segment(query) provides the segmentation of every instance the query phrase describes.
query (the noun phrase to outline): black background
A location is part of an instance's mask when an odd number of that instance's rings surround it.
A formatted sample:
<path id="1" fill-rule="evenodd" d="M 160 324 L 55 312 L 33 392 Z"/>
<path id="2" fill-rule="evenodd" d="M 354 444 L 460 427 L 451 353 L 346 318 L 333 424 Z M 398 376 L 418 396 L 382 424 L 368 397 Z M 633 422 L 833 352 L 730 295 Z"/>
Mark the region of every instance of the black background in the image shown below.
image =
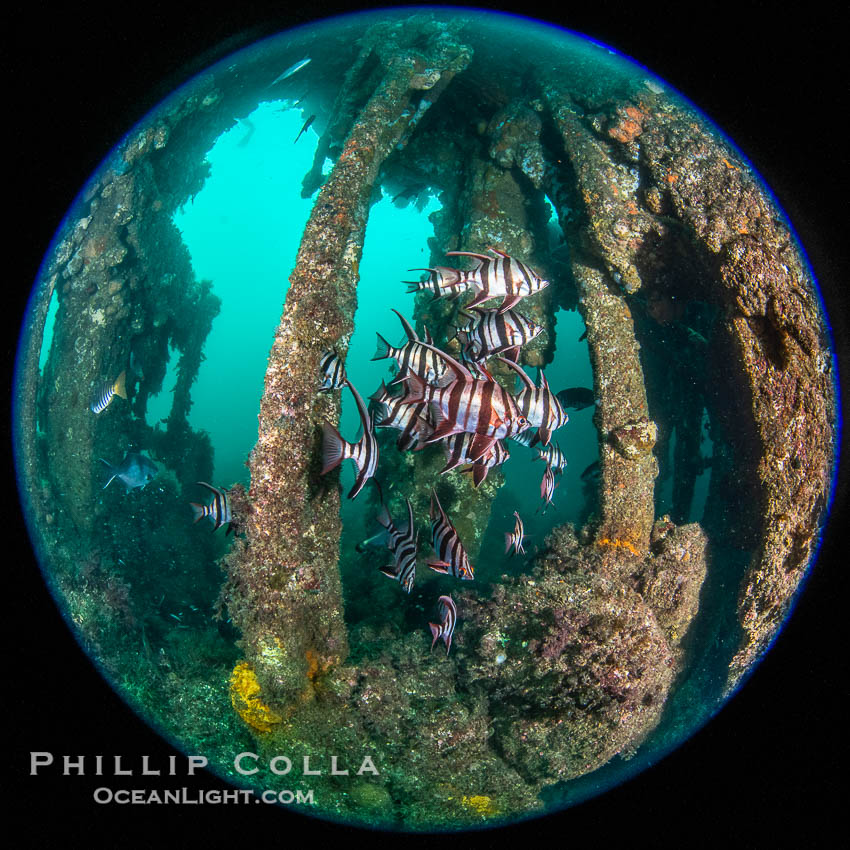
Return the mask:
<path id="1" fill-rule="evenodd" d="M 844 765 L 848 698 L 844 600 L 838 589 L 847 567 L 843 550 L 845 474 L 820 559 L 789 623 L 747 684 L 706 728 L 661 762 L 626 785 L 560 815 L 513 828 L 464 836 L 459 841 L 496 846 L 505 840 L 557 841 L 558 846 L 696 846 L 769 847 L 795 834 L 808 846 L 826 846 L 829 829 L 844 820 Z M 848 111 L 845 30 L 823 1 L 782 8 L 776 3 L 562 3 L 555 7 L 529 2 L 487 5 L 544 18 L 590 36 L 641 62 L 688 96 L 732 137 L 772 188 L 798 232 L 821 283 L 846 377 L 847 369 L 846 220 Z M 53 3 L 33 2 L 13 9 L 5 59 L 6 217 L 4 245 L 8 329 L 2 340 L 10 379 L 19 325 L 29 291 L 52 235 L 85 180 L 131 125 L 192 73 L 259 36 L 355 7 L 344 3 L 168 3 L 150 0 L 96 12 L 78 2 L 57 10 Z M 14 472 L 9 459 L 3 580 L 8 755 L 3 762 L 4 799 L 29 838 L 17 846 L 190 847 L 254 846 L 333 841 L 429 845 L 445 839 L 373 835 L 303 818 L 265 806 L 141 807 L 96 805 L 90 797 L 96 777 L 28 776 L 28 752 L 118 755 L 138 770 L 143 753 L 160 766 L 173 751 L 122 703 L 79 649 L 41 580 L 15 500 Z M 195 778 L 107 780 L 114 787 L 225 787 L 210 775 Z"/>

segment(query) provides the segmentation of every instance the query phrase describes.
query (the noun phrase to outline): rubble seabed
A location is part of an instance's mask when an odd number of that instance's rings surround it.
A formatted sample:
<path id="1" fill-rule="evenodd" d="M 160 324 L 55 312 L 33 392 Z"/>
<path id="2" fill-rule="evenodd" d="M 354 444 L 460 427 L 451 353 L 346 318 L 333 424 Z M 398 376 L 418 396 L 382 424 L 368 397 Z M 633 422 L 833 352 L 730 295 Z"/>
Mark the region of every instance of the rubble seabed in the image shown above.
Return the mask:
<path id="1" fill-rule="evenodd" d="M 140 447 L 158 451 L 178 477 L 166 481 L 157 535 L 182 539 L 167 510 L 182 481 L 206 480 L 212 448 L 185 423 L 191 385 L 217 304 L 208 284 L 197 282 L 170 215 L 204 180 L 203 155 L 232 116 L 251 112 L 252 68 L 227 89 L 213 78 L 126 144 L 119 163 L 92 187 L 47 264 L 33 321 L 42 324 L 51 292 L 60 298 L 53 343 L 43 377 L 37 372 L 41 333 L 30 334 L 19 389 L 21 461 L 48 560 L 89 566 L 58 569 L 57 581 L 88 644 L 118 679 L 121 657 L 101 631 L 125 598 L 121 628 L 146 649 L 156 686 L 124 685 L 155 716 L 166 706 L 201 706 L 169 730 L 182 742 L 209 741 L 215 725 L 222 772 L 233 743 L 261 756 L 370 756 L 380 776 L 315 778 L 316 799 L 327 816 L 405 829 L 494 823 L 541 809 L 540 791 L 632 754 L 658 727 L 688 656 L 687 634 L 698 615 L 701 588 L 714 567 L 712 540 L 740 540 L 749 557 L 735 611 L 740 631 L 714 704 L 737 684 L 778 630 L 807 567 L 828 498 L 834 442 L 835 402 L 827 334 L 810 275 L 781 216 L 745 164 L 686 107 L 634 76 L 598 76 L 584 58 L 565 59 L 557 74 L 493 75 L 463 122 L 464 93 L 481 85 L 473 23 L 426 14 L 374 25 L 361 37 L 316 156 L 336 158 L 304 233 L 269 362 L 248 492 L 233 490 L 239 535 L 222 562 L 227 576 L 220 599 L 241 634 L 238 657 L 222 650 L 214 633 L 183 667 L 150 657 L 151 634 L 138 627 L 143 602 L 120 583 L 115 550 L 94 539 L 109 521 L 94 485 L 97 455 L 120 450 L 128 431 Z M 319 355 L 334 344 L 343 356 L 353 328 L 359 262 L 373 188 L 384 176 L 414 175 L 441 194 L 430 263 L 447 263 L 443 251 L 498 246 L 538 267 L 552 285 L 526 308 L 546 330 L 521 357 L 526 365 L 546 365 L 554 351 L 554 312 L 561 306 L 582 310 L 594 373 L 601 466 L 599 506 L 584 529 L 556 528 L 527 574 L 498 584 L 488 599 L 465 587 L 456 596 L 462 623 L 450 657 L 423 654 L 423 634 L 395 634 L 351 665 L 339 570 L 339 490 L 334 476 L 320 477 L 320 423 L 339 419 L 338 396 L 316 393 Z M 715 465 L 703 526 L 655 516 L 656 441 L 673 409 L 650 410 L 640 334 L 681 325 L 680 303 L 704 303 L 717 316 L 711 335 L 694 343 L 717 388 L 697 400 L 708 412 L 717 453 L 734 461 Z M 87 409 L 91 386 L 127 362 L 135 339 L 153 370 L 133 399 L 133 411 L 94 420 Z M 477 492 L 458 474 L 439 480 L 443 505 L 464 504 L 457 526 L 474 561 L 501 477 L 495 470 Z M 145 398 L 162 384 L 169 342 L 181 350 L 180 378 L 166 435 L 144 425 Z M 431 460 L 386 452 L 381 462 L 405 470 L 390 510 L 411 497 L 417 516 L 427 515 Z M 419 295 L 414 317 L 445 345 L 446 305 Z M 566 264 L 550 254 L 543 194 L 554 204 L 569 256 Z M 722 488 L 751 495 L 746 524 L 722 508 Z M 129 523 L 125 544 L 149 545 Z M 693 717 L 711 712 L 694 694 Z M 131 637 L 113 638 L 125 653 Z"/>

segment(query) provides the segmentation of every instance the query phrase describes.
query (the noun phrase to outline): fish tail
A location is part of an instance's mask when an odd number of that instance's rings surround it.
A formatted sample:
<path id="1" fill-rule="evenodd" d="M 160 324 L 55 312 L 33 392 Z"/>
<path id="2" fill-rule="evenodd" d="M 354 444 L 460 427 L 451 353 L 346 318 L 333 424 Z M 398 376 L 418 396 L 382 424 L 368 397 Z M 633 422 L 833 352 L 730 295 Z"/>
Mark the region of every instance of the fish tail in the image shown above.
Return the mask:
<path id="1" fill-rule="evenodd" d="M 120 373 L 113 386 L 113 393 L 127 400 L 126 383 L 126 369 Z"/>
<path id="2" fill-rule="evenodd" d="M 376 352 L 372 359 L 374 361 L 376 360 L 389 358 L 392 347 L 382 336 L 380 333 L 377 333 L 378 340 Z"/>
<path id="3" fill-rule="evenodd" d="M 204 517 L 205 513 L 205 506 L 193 502 L 189 502 L 193 512 L 193 523 L 196 523 Z"/>
<path id="4" fill-rule="evenodd" d="M 407 285 L 407 293 L 411 294 L 422 290 L 426 288 L 426 282 L 418 281 L 401 281 Z"/>
<path id="5" fill-rule="evenodd" d="M 324 423 L 323 428 L 323 466 L 321 474 L 324 475 L 338 466 L 346 456 L 346 451 L 347 443 L 343 439 L 336 428 L 329 423 Z"/>

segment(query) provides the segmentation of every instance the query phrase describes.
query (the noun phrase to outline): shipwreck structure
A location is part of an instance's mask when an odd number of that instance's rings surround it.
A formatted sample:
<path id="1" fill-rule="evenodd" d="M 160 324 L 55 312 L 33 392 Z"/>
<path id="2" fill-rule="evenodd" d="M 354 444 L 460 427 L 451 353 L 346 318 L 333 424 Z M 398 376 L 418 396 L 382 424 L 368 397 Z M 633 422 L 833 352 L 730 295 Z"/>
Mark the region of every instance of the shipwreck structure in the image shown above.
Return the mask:
<path id="1" fill-rule="evenodd" d="M 411 828 L 515 816 L 541 807 L 540 791 L 591 772 L 649 741 L 662 748 L 682 738 L 685 719 L 706 716 L 738 682 L 774 638 L 806 570 L 827 504 L 834 456 L 835 401 L 828 340 L 813 281 L 784 219 L 746 164 L 691 109 L 630 69 L 599 75 L 584 52 L 518 70 L 496 60 L 493 47 L 465 18 L 428 13 L 374 22 L 345 48 L 312 59 L 339 71 L 314 169 L 305 177 L 305 194 L 317 191 L 269 358 L 248 492 L 233 491 L 238 535 L 225 556 L 221 606 L 238 632 L 238 653 L 223 684 L 240 734 L 252 736 L 254 752 L 309 754 L 369 753 L 381 773 L 341 782 L 326 775 L 332 814 Z M 353 327 L 360 257 L 371 203 L 382 180 L 418 181 L 440 196 L 430 263 L 445 264 L 447 250 L 481 251 L 493 244 L 527 261 L 552 282 L 541 297 L 528 302 L 529 317 L 548 330 L 523 351 L 521 363 L 540 367 L 553 359 L 555 310 L 578 309 L 584 319 L 593 369 L 600 465 L 597 507 L 585 528 L 556 528 L 528 575 L 501 582 L 487 598 L 464 587 L 456 597 L 463 625 L 450 658 L 428 657 L 424 634 L 370 635 L 346 621 L 339 567 L 340 499 L 335 479 L 320 477 L 321 422 L 339 417 L 339 396 L 317 393 L 319 356 L 333 345 L 344 355 Z M 18 389 L 21 473 L 48 560 L 90 564 L 88 574 L 64 566 L 57 581 L 72 596 L 97 585 L 104 600 L 120 553 L 100 491 L 98 458 L 134 447 L 152 452 L 170 473 L 158 516 L 169 536 L 181 538 L 167 500 L 185 498 L 184 485 L 210 476 L 211 446 L 185 420 L 204 340 L 220 304 L 208 283 L 196 281 L 171 215 L 205 181 L 205 154 L 217 136 L 267 96 L 267 69 L 248 57 L 238 71 L 218 65 L 129 139 L 92 185 L 52 251 L 34 300 Z M 501 478 L 495 471 L 478 491 L 458 475 L 439 480 L 440 494 L 475 558 Z M 390 500 L 394 513 L 408 496 L 422 518 L 442 459 L 424 452 L 409 460 L 386 452 L 401 484 Z M 128 403 L 116 399 L 114 416 L 94 418 L 88 408 L 92 387 L 128 366 L 144 364 Z M 161 387 L 169 345 L 180 353 L 179 380 L 165 429 L 144 425 L 146 398 Z M 708 501 L 700 522 L 688 522 L 704 414 L 714 445 Z M 421 296 L 414 316 L 445 346 L 447 305 Z M 674 479 L 674 516 L 656 515 L 659 463 Z M 57 299 L 55 330 L 44 371 L 37 364 L 50 298 Z M 710 665 L 714 679 L 689 688 L 694 664 L 718 643 Z M 215 564 L 219 551 L 188 546 L 178 558 Z M 128 523 L 119 545 L 151 545 L 138 528 Z M 75 618 L 90 644 L 109 652 L 81 615 Z M 125 625 L 141 618 L 142 603 L 129 601 Z"/>

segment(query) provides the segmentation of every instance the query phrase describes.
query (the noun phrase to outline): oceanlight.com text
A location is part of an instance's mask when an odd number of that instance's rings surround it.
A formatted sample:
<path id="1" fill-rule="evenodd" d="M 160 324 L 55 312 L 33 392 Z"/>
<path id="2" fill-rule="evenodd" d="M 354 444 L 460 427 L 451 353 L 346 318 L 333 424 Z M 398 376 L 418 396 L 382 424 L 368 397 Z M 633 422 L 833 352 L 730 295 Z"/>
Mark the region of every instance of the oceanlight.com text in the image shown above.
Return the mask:
<path id="1" fill-rule="evenodd" d="M 265 790 L 259 793 L 249 790 L 192 789 L 186 788 L 162 790 L 138 789 L 113 789 L 106 787 L 98 787 L 93 793 L 93 799 L 97 804 L 142 805 L 236 805 L 250 803 L 315 805 L 313 790 Z"/>

